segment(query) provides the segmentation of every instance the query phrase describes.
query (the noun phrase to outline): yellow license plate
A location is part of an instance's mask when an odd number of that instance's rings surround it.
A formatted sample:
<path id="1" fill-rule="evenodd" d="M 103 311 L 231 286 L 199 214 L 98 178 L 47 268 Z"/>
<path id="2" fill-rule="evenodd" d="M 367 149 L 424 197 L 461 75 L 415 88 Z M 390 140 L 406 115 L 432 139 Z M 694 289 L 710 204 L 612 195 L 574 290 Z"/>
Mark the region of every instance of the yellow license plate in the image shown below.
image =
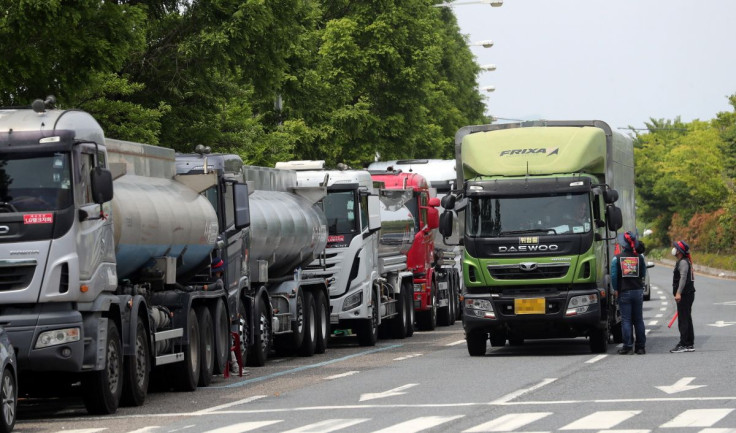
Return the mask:
<path id="1" fill-rule="evenodd" d="M 545 314 L 545 298 L 531 298 L 529 299 L 515 299 L 515 306 L 514 304 L 516 314 Z"/>

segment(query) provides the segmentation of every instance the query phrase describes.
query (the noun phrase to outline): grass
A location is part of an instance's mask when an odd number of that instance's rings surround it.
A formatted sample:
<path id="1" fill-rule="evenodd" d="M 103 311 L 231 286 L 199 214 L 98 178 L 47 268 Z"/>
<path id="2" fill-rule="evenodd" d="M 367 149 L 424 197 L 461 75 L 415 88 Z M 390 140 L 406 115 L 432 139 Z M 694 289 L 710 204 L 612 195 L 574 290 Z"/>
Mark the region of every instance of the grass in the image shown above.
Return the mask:
<path id="1" fill-rule="evenodd" d="M 736 271 L 736 255 L 723 255 L 704 253 L 693 253 L 693 262 L 698 265 L 729 271 Z M 647 251 L 647 257 L 654 259 L 675 259 L 671 254 L 671 249 L 659 248 L 655 248 Z"/>

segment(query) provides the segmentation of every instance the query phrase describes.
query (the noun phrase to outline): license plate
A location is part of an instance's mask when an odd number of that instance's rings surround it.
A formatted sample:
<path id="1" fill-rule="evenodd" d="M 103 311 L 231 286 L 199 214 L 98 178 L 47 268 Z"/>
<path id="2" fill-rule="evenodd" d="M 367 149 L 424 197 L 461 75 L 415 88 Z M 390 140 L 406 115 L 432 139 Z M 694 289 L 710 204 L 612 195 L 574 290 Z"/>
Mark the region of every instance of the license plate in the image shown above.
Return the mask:
<path id="1" fill-rule="evenodd" d="M 545 314 L 545 298 L 531 298 L 529 299 L 515 299 L 515 312 L 517 315 L 522 314 Z"/>

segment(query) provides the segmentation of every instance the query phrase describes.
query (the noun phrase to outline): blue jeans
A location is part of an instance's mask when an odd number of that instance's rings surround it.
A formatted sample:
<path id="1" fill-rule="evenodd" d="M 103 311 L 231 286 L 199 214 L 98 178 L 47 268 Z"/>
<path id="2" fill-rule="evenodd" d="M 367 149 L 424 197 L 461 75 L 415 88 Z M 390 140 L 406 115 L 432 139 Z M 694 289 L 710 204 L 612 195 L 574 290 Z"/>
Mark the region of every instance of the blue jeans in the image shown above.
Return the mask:
<path id="1" fill-rule="evenodd" d="M 632 334 L 632 324 L 635 331 L 636 341 L 635 345 L 636 349 L 645 349 L 646 339 L 643 317 L 643 290 L 629 290 L 627 291 L 621 291 L 618 298 L 622 321 L 622 329 L 623 347 L 627 349 L 634 347 L 634 337 Z"/>

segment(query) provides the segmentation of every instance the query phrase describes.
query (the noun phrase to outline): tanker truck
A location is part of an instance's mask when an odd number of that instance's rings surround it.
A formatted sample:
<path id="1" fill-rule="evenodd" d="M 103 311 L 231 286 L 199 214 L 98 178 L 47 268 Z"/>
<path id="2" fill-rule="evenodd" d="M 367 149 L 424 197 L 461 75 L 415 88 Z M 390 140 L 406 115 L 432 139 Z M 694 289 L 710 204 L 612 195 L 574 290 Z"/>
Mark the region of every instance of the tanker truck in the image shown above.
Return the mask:
<path id="1" fill-rule="evenodd" d="M 244 182 L 248 186 L 250 209 L 250 226 L 243 231 L 243 241 L 227 245 L 228 272 L 232 272 L 230 287 L 242 287 L 241 291 L 230 291 L 230 309 L 239 313 L 232 323 L 237 322 L 241 356 L 249 365 L 258 366 L 264 365 L 272 349 L 283 355 L 299 354 L 305 356 L 325 352 L 329 335 L 328 322 L 329 309 L 327 284 L 324 278 L 314 278 L 302 271 L 302 267 L 320 258 L 327 242 L 327 229 L 325 215 L 315 203 L 325 194 L 324 188 L 302 188 L 297 186 L 296 173 L 292 171 L 244 165 L 240 156 L 231 154 L 209 154 L 209 149 L 198 146 L 196 154 L 177 154 L 177 171 L 180 176 L 195 175 L 205 172 L 216 174 L 220 182 Z"/>
<path id="2" fill-rule="evenodd" d="M 382 183 L 386 189 L 411 190 L 412 196 L 407 204 L 415 219 L 416 230 L 413 243 L 407 255 L 407 266 L 413 273 L 413 284 L 414 288 L 413 303 L 418 327 L 423 330 L 434 330 L 438 323 L 445 325 L 452 325 L 455 320 L 454 307 L 449 285 L 439 287 L 435 272 L 434 243 L 435 230 L 438 226 L 439 215 L 437 208 L 440 204 L 439 199 L 430 196 L 429 185 L 424 177 L 416 173 L 405 173 L 398 170 L 388 171 L 387 170 L 370 171 L 373 181 Z"/>
<path id="3" fill-rule="evenodd" d="M 299 186 L 326 188 L 327 194 L 320 202 L 327 218 L 329 235 L 324 261 L 315 261 L 303 269 L 303 274 L 329 280 L 330 324 L 333 329 L 349 329 L 357 334 L 359 345 L 374 346 L 380 334 L 400 339 L 413 335 L 412 274 L 407 268 L 407 254 L 412 244 L 416 228 L 413 215 L 405 204 L 412 198 L 411 190 L 388 190 L 375 186 L 370 174 L 363 170 L 327 170 L 323 161 L 291 161 L 277 163 L 276 167 L 296 170 Z"/>
<path id="4" fill-rule="evenodd" d="M 453 302 L 438 307 L 438 324 L 443 325 L 451 325 L 462 316 L 462 308 L 463 278 L 461 261 L 463 252 L 456 236 L 459 227 L 458 220 L 454 218 L 455 224 L 453 239 L 449 240 L 450 244 L 445 244 L 445 239 L 439 231 L 435 231 L 434 248 L 434 269 L 439 291 L 449 293 L 449 298 Z M 457 177 L 456 172 L 456 164 L 454 160 L 429 159 L 405 159 L 403 160 L 379 161 L 372 163 L 366 168 L 370 171 L 389 170 L 387 171 L 399 170 L 409 173 L 418 173 L 426 179 L 430 186 L 430 197 L 436 197 L 440 200 L 454 189 Z M 440 206 L 437 211 L 442 212 L 445 210 Z"/>
<path id="5" fill-rule="evenodd" d="M 464 246 L 463 269 L 466 287 L 463 318 L 468 352 L 472 356 L 484 356 L 489 339 L 492 347 L 523 344 L 526 339 L 587 337 L 592 353 L 605 353 L 611 336 L 614 342 L 621 342 L 621 322 L 610 281 L 610 263 L 614 253 L 616 233 L 619 229 L 635 230 L 634 207 L 634 169 L 632 140 L 601 121 L 535 121 L 509 124 L 466 126 L 457 131 L 455 142 L 458 192 L 444 197 L 443 207 L 464 212 L 462 238 Z M 447 211 L 441 216 L 440 231 L 445 236 L 451 235 L 453 214 Z"/>
<path id="6" fill-rule="evenodd" d="M 0 109 L 0 312 L 0 319 L 17 351 L 22 394 L 65 393 L 79 388 L 89 413 L 113 414 L 120 404 L 143 405 L 150 379 L 187 392 L 208 384 L 214 371 L 223 370 L 229 348 L 228 293 L 210 272 L 211 260 L 220 253 L 218 245 L 230 245 L 247 225 L 248 196 L 245 183 L 218 184 L 213 174 L 176 178 L 174 150 L 140 144 L 105 140 L 102 129 L 92 116 L 79 110 L 54 110 L 48 101 L 35 101 L 32 109 Z M 224 211 L 226 221 L 200 192 L 214 187 Z"/>

